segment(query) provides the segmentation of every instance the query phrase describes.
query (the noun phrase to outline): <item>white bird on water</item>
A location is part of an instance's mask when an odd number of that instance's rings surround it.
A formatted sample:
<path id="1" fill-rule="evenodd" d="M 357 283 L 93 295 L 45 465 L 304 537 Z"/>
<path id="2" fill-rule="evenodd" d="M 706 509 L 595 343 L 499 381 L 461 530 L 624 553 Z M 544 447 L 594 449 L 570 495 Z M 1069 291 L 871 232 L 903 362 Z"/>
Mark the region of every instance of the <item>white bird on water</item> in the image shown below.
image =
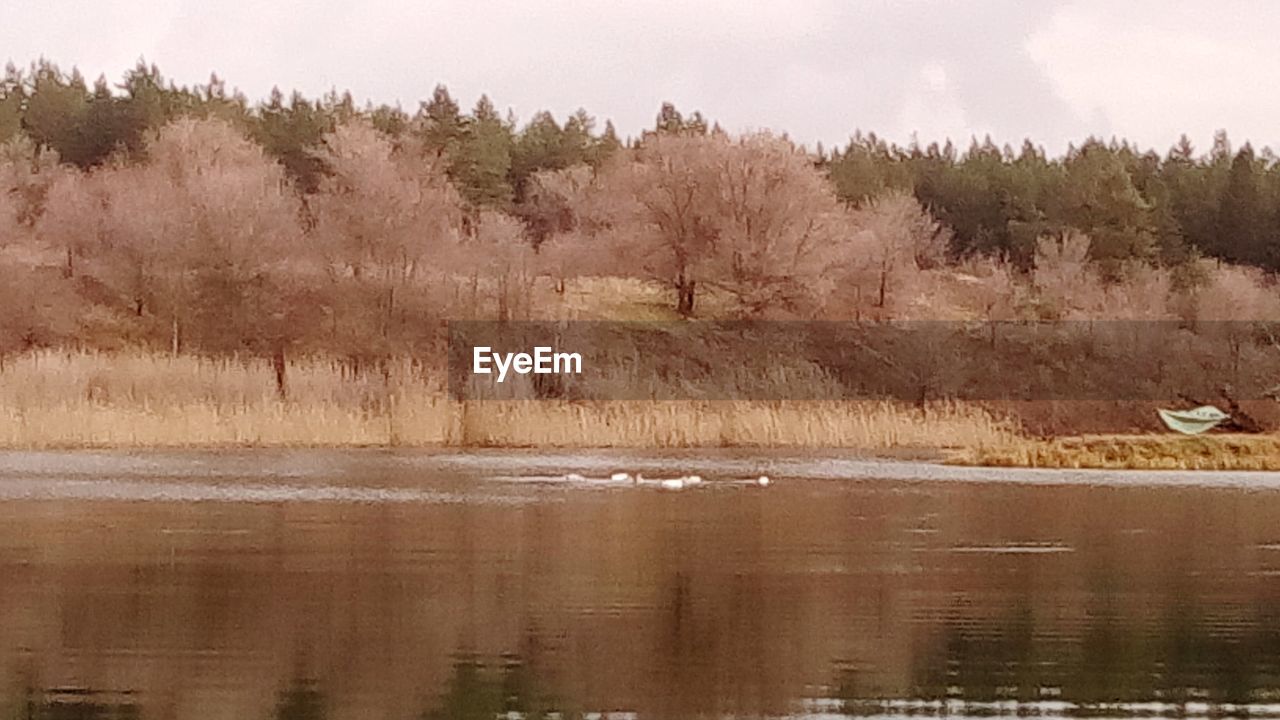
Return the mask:
<path id="1" fill-rule="evenodd" d="M 770 478 L 766 475 L 762 475 L 757 478 L 756 484 L 761 487 L 765 487 L 769 486 L 771 482 Z"/>
<path id="2" fill-rule="evenodd" d="M 611 479 L 616 482 L 623 482 L 630 481 L 634 486 L 648 485 L 655 486 L 667 490 L 680 490 L 701 484 L 703 480 L 699 475 L 688 475 L 675 478 L 670 478 L 655 480 L 646 480 L 640 472 L 634 475 L 623 472 L 618 472 L 611 475 Z"/>

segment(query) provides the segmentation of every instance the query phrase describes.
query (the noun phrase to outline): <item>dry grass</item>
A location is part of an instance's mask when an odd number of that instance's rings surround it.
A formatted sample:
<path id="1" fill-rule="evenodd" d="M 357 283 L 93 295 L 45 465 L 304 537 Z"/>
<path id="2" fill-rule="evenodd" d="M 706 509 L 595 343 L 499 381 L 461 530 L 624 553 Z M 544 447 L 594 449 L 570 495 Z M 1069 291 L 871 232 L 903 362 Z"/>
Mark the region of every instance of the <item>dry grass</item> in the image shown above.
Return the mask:
<path id="1" fill-rule="evenodd" d="M 925 411 L 888 402 L 625 401 L 581 404 L 539 401 L 473 402 L 464 411 L 462 436 L 468 444 L 501 446 L 604 447 L 717 447 L 844 448 L 867 449 L 959 447 L 1010 441 L 1014 434 L 1005 424 L 978 408 L 947 403 L 934 404 Z"/>
<path id="2" fill-rule="evenodd" d="M 1014 434 L 1005 424 L 979 408 L 942 402 L 923 410 L 885 402 L 760 402 L 626 401 L 581 403 L 519 400 L 460 403 L 449 400 L 438 384 L 422 380 L 408 363 L 394 365 L 385 376 L 346 378 L 336 365 L 320 361 L 294 362 L 289 367 L 289 399 L 283 402 L 275 394 L 273 372 L 269 364 L 141 354 L 35 353 L 9 360 L 0 369 L 0 448 L 74 447 L 349 446 L 427 446 L 452 445 L 594 447 L 833 447 L 871 449 L 993 446 L 1014 442 Z"/>
<path id="3" fill-rule="evenodd" d="M 1015 467 L 1174 470 L 1172 469 L 1280 471 L 1280 435 L 1260 435 L 1216 434 L 1190 437 L 1178 435 L 1101 435 L 1044 440 L 1018 439 L 994 445 L 977 445 L 956 455 L 951 461 L 955 464 Z"/>

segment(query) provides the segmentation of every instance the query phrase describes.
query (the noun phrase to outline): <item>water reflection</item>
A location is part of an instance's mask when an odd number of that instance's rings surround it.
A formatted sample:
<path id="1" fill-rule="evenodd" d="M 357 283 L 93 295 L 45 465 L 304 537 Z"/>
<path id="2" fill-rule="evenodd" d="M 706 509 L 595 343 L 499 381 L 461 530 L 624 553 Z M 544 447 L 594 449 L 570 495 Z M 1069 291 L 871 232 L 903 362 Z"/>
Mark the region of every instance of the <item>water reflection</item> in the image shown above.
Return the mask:
<path id="1" fill-rule="evenodd" d="M 595 491 L 485 480 L 462 471 L 361 470 L 352 462 L 351 476 L 314 477 L 318 487 L 375 487 L 395 501 L 276 501 L 35 498 L 0 502 L 0 718 L 458 718 L 576 718 L 618 712 L 645 718 L 827 714 L 1280 715 L 1280 493 L 1263 489 L 784 479 L 764 492 L 728 488 L 670 494 L 623 487 Z M 451 502 L 404 500 L 407 491 Z M 130 482 L 187 483 L 179 477 Z"/>

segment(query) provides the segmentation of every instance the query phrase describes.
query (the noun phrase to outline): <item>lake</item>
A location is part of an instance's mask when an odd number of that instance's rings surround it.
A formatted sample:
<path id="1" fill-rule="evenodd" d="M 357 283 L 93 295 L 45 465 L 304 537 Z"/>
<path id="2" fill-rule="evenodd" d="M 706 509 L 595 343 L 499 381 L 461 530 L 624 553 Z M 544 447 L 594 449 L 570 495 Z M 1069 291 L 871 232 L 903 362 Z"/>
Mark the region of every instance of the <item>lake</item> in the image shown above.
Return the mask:
<path id="1" fill-rule="evenodd" d="M 518 452 L 402 452 L 369 450 L 152 453 L 0 453 L 0 718 L 579 718 L 966 716 L 1280 716 L 1280 475 L 1237 473 L 1119 473 L 974 469 L 843 457 L 693 453 L 676 456 Z M 680 491 L 608 480 L 614 471 L 642 472 L 651 479 L 698 472 L 706 482 Z M 773 477 L 768 488 L 750 482 L 763 472 Z"/>

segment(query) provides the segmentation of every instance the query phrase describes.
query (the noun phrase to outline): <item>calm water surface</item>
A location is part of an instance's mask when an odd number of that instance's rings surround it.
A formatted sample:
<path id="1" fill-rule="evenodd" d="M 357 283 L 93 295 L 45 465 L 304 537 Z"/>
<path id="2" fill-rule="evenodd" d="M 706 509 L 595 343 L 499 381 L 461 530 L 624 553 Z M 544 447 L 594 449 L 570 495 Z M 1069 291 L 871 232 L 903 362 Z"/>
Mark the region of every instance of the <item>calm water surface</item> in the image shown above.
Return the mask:
<path id="1" fill-rule="evenodd" d="M 1121 716 L 1280 715 L 1280 476 L 1273 474 L 1108 473 L 977 470 L 836 458 L 422 453 L 308 451 L 166 454 L 0 453 L 0 719 L 13 718 L 614 718 L 1064 715 Z M 662 478 L 697 471 L 707 482 L 679 492 L 608 481 L 620 469 Z M 763 472 L 776 479 L 767 489 L 743 482 Z"/>

